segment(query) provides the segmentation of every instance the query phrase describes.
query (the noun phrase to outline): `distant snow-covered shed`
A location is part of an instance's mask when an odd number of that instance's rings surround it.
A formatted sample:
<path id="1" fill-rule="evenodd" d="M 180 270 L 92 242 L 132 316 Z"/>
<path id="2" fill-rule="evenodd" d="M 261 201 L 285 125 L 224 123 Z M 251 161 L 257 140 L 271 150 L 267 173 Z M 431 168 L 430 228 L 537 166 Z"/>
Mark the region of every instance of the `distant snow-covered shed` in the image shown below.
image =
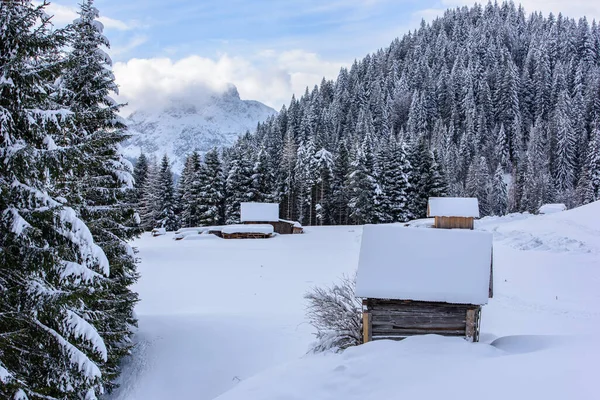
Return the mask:
<path id="1" fill-rule="evenodd" d="M 538 214 L 550 214 L 560 212 L 567 210 L 567 208 L 565 204 L 560 203 L 556 203 L 554 204 L 545 204 L 540 207 L 538 211 Z"/>
<path id="2" fill-rule="evenodd" d="M 431 197 L 428 201 L 427 216 L 435 219 L 434 228 L 443 228 L 450 229 L 454 228 L 467 229 L 473 229 L 475 218 L 479 218 L 479 207 L 477 198 L 443 197 Z"/>
<path id="3" fill-rule="evenodd" d="M 463 336 L 470 340 L 478 341 L 481 305 L 486 304 L 491 294 L 492 233 L 464 230 L 423 229 L 403 227 L 398 225 L 366 225 L 363 231 L 356 285 L 356 296 L 363 298 L 365 341 L 386 338 L 403 338 L 407 336 L 422 334 L 437 334 L 453 336 Z"/>
<path id="4" fill-rule="evenodd" d="M 273 226 L 269 224 L 239 224 L 235 225 L 229 225 L 225 226 L 220 230 L 221 234 L 224 239 L 253 239 L 268 238 L 272 236 L 274 232 Z"/>
<path id="5" fill-rule="evenodd" d="M 243 202 L 245 203 L 241 203 L 241 217 L 240 219 L 243 224 L 269 224 L 273 226 L 275 232 L 282 234 L 302 233 L 303 231 L 302 227 L 298 222 L 285 220 L 279 218 L 279 204 L 273 203 Z"/>

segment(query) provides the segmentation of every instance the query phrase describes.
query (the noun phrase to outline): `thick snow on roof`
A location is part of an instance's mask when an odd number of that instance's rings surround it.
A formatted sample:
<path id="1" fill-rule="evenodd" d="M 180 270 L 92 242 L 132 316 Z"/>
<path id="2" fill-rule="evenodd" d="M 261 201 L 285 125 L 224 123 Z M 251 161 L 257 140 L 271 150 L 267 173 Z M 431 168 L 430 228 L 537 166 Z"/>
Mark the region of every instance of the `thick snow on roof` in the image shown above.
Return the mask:
<path id="1" fill-rule="evenodd" d="M 222 228 L 221 232 L 225 234 L 242 233 L 254 233 L 269 234 L 273 234 L 274 230 L 273 225 L 263 224 L 251 224 L 247 225 L 242 224 L 238 225 L 228 225 Z"/>
<path id="2" fill-rule="evenodd" d="M 298 228 L 302 228 L 302 225 L 299 223 L 301 222 L 288 220 L 283 219 L 279 219 L 280 222 L 283 222 L 291 224 L 295 227 Z"/>
<path id="3" fill-rule="evenodd" d="M 492 233 L 467 230 L 427 229 L 411 228 L 394 225 L 365 225 L 363 232 L 357 276 L 356 293 L 357 297 L 441 302 L 467 304 L 486 304 L 488 300 L 492 243 Z"/>
<path id="4" fill-rule="evenodd" d="M 270 222 L 279 221 L 279 203 L 264 203 L 246 202 L 242 202 L 241 205 L 241 222 Z"/>
<path id="5" fill-rule="evenodd" d="M 479 218 L 478 198 L 444 197 L 430 197 L 428 203 L 428 217 L 472 217 Z"/>
<path id="6" fill-rule="evenodd" d="M 541 206 L 538 211 L 539 214 L 548 214 L 565 211 L 567 208 L 565 204 L 559 203 L 555 203 L 557 204 L 546 204 Z"/>

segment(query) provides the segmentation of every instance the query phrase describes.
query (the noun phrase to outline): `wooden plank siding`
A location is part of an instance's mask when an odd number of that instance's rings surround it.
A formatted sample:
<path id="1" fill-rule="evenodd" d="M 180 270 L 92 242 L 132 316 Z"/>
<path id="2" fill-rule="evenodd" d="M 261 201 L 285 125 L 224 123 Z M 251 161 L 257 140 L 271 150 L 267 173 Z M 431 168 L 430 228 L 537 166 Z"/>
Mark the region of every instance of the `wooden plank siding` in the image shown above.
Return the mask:
<path id="1" fill-rule="evenodd" d="M 412 301 L 369 299 L 364 299 L 363 304 L 363 320 L 368 314 L 369 330 L 363 327 L 364 339 L 369 340 L 391 339 L 400 340 L 409 336 L 427 334 L 435 334 L 447 336 L 459 336 L 471 341 L 479 341 L 479 324 L 480 306 L 476 305 Z"/>
<path id="2" fill-rule="evenodd" d="M 434 223 L 434 228 L 449 229 L 474 229 L 474 217 L 442 217 L 436 216 Z"/>
<path id="3" fill-rule="evenodd" d="M 294 226 L 292 223 L 281 221 L 246 221 L 242 224 L 253 224 L 272 225 L 276 233 L 281 234 L 294 234 Z"/>
<path id="4" fill-rule="evenodd" d="M 225 239 L 266 239 L 271 237 L 271 234 L 258 233 L 252 232 L 240 232 L 238 233 L 222 233 L 222 238 Z"/>

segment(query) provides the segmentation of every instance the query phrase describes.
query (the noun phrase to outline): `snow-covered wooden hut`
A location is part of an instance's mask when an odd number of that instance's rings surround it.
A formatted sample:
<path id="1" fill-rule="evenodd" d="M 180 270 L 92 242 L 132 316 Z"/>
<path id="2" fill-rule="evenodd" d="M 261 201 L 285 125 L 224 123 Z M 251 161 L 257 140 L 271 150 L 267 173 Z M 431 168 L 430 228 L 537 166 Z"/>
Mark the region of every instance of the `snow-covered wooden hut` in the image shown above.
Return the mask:
<path id="1" fill-rule="evenodd" d="M 538 214 L 550 214 L 560 212 L 567 210 L 567 208 L 565 204 L 560 203 L 556 203 L 554 204 L 545 204 L 541 206 L 538 210 Z"/>
<path id="2" fill-rule="evenodd" d="M 463 230 L 423 229 L 389 225 L 366 225 L 363 231 L 356 285 L 356 296 L 363 299 L 363 333 L 365 342 L 380 339 L 402 339 L 408 336 L 424 334 L 438 334 L 448 336 L 461 336 L 471 341 L 478 341 L 481 312 L 481 307 L 486 304 L 491 293 L 489 289 L 492 257 L 492 234 L 487 232 Z"/>
<path id="3" fill-rule="evenodd" d="M 249 225 L 239 224 L 234 225 L 228 225 L 221 228 L 219 236 L 225 239 L 265 239 L 273 236 L 274 229 L 272 225 L 268 224 L 253 224 Z"/>
<path id="4" fill-rule="evenodd" d="M 434 228 L 438 228 L 451 229 L 455 228 L 462 229 L 473 229 L 474 225 L 474 219 L 479 217 L 479 207 L 477 198 L 441 197 L 430 197 L 428 203 L 427 216 L 435 218 Z"/>
<path id="5" fill-rule="evenodd" d="M 243 224 L 268 224 L 273 226 L 275 232 L 279 234 L 285 234 L 302 233 L 302 227 L 298 222 L 283 220 L 279 218 L 279 204 L 275 203 L 243 202 L 241 205 L 240 219 Z"/>

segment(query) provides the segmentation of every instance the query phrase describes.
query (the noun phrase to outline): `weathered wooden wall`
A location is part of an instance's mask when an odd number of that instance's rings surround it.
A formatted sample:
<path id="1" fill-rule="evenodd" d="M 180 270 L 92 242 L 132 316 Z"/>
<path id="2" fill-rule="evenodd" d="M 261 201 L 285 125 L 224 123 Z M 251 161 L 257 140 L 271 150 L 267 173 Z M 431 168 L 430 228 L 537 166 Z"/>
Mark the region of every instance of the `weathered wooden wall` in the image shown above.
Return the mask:
<path id="1" fill-rule="evenodd" d="M 294 225 L 288 222 L 278 221 L 245 221 L 244 224 L 269 224 L 273 226 L 275 232 L 279 234 L 293 234 L 294 232 Z"/>
<path id="2" fill-rule="evenodd" d="M 383 339 L 402 339 L 408 336 L 427 334 L 437 334 L 447 336 L 461 336 L 473 341 L 479 341 L 479 330 L 480 306 L 472 305 L 393 300 L 365 299 L 363 303 L 364 313 L 368 313 L 369 317 L 363 317 L 363 321 L 368 321 L 371 325 L 365 328 L 365 341 Z"/>
<path id="3" fill-rule="evenodd" d="M 474 229 L 474 218 L 470 217 L 435 217 L 434 228 L 451 229 Z"/>
<path id="4" fill-rule="evenodd" d="M 222 233 L 222 238 L 225 239 L 264 239 L 269 238 L 272 236 L 269 234 L 260 233 L 248 232 L 242 232 L 238 233 Z"/>

